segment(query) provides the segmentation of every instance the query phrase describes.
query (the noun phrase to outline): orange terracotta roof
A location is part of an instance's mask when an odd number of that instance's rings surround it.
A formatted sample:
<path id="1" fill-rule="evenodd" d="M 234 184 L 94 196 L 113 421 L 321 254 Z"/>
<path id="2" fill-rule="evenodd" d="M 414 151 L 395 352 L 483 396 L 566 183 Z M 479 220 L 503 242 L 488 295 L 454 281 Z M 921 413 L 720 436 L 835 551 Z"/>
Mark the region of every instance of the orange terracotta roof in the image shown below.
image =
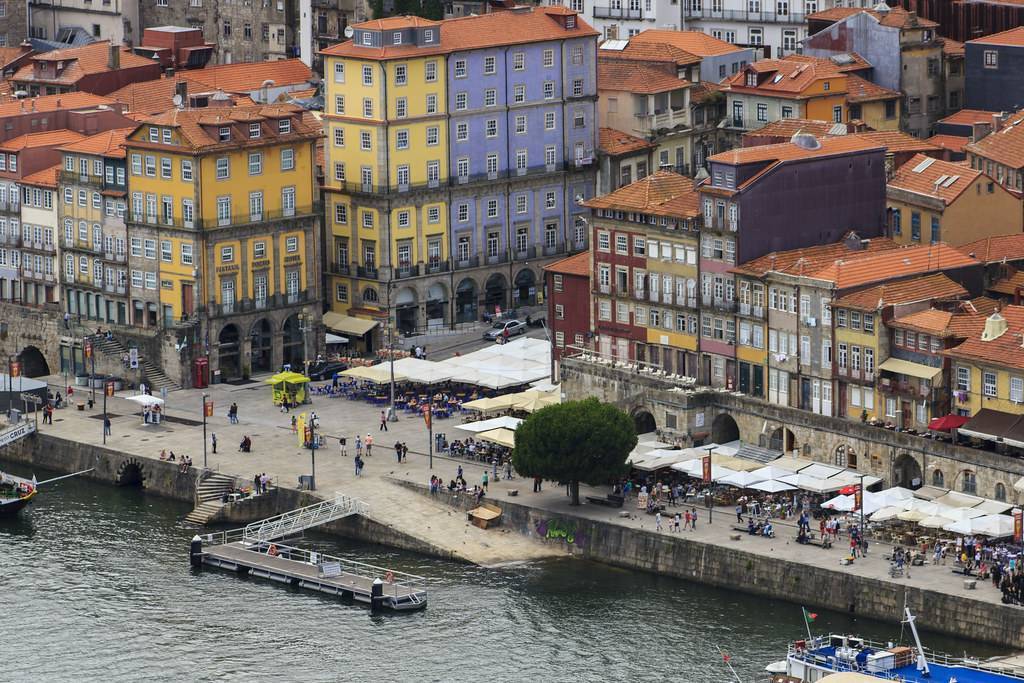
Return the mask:
<path id="1" fill-rule="evenodd" d="M 637 42 L 631 39 L 622 50 L 613 50 L 607 49 L 599 50 L 598 55 L 600 59 L 620 59 L 632 61 L 643 61 L 673 64 L 677 66 L 683 66 L 700 63 L 701 57 L 697 56 L 668 43 L 648 42 Z"/>
<path id="2" fill-rule="evenodd" d="M 847 92 L 847 101 L 852 102 L 863 102 L 885 100 L 898 98 L 902 96 L 900 92 L 890 90 L 881 86 L 875 84 L 861 77 L 854 74 L 847 74 L 846 80 Z"/>
<path id="3" fill-rule="evenodd" d="M 999 294 L 1011 296 L 1015 295 L 1024 288 L 1024 271 L 1008 266 L 1008 274 L 987 287 L 988 291 Z"/>
<path id="4" fill-rule="evenodd" d="M 642 62 L 633 62 L 621 60 L 608 60 L 600 59 L 598 63 L 598 90 L 630 92 L 636 94 L 656 94 L 685 88 L 691 85 L 688 81 L 679 78 L 673 71 L 666 68 Z"/>
<path id="5" fill-rule="evenodd" d="M 980 333 L 984 326 L 986 317 L 994 311 L 997 302 L 984 296 L 976 299 L 958 302 L 952 310 L 926 309 L 890 320 L 887 324 L 893 327 L 924 333 L 943 338 L 964 338 Z"/>
<path id="6" fill-rule="evenodd" d="M 838 259 L 813 275 L 816 278 L 834 282 L 838 289 L 845 289 L 910 275 L 960 268 L 979 264 L 978 260 L 973 259 L 944 243 L 930 245 L 911 246 L 879 253 L 856 259 Z"/>
<path id="7" fill-rule="evenodd" d="M 798 132 L 809 133 L 819 138 L 826 136 L 838 126 L 846 133 L 846 124 L 836 124 L 831 122 L 808 119 L 786 118 L 771 122 L 758 129 L 743 134 L 744 139 L 750 138 L 767 137 L 790 138 Z"/>
<path id="8" fill-rule="evenodd" d="M 888 321 L 887 326 L 903 329 L 909 329 L 916 332 L 921 332 L 939 337 L 950 337 L 949 324 L 954 315 L 952 312 L 935 309 L 925 309 Z"/>
<path id="9" fill-rule="evenodd" d="M 1024 260 L 1024 234 L 1005 235 L 989 237 L 957 247 L 963 252 L 969 255 L 973 254 L 975 258 L 983 263 L 990 264 L 1008 261 Z"/>
<path id="10" fill-rule="evenodd" d="M 939 152 L 939 148 L 933 144 L 900 131 L 865 131 L 853 134 L 853 136 L 868 141 L 877 145 L 884 146 L 889 153 L 904 152 Z"/>
<path id="11" fill-rule="evenodd" d="M 993 116 L 999 113 L 990 111 L 970 109 L 962 109 L 938 121 L 946 124 L 968 126 L 978 123 L 987 123 L 991 124 L 993 121 Z"/>
<path id="12" fill-rule="evenodd" d="M 691 103 L 696 104 L 704 102 L 722 91 L 722 87 L 718 84 L 707 81 L 702 81 L 694 86 L 690 93 Z"/>
<path id="13" fill-rule="evenodd" d="M 667 44 L 701 58 L 732 53 L 744 49 L 700 31 L 693 30 L 687 31 L 680 31 L 665 29 L 648 29 L 630 38 L 630 43 Z"/>
<path id="14" fill-rule="evenodd" d="M 204 84 L 207 88 L 224 90 L 230 92 L 252 92 L 260 89 L 263 83 L 268 80 L 275 82 L 272 88 L 276 88 L 307 83 L 313 78 L 312 70 L 299 59 L 292 59 L 218 65 L 181 72 L 181 76 L 191 81 Z"/>
<path id="15" fill-rule="evenodd" d="M 616 156 L 648 150 L 654 148 L 654 144 L 643 139 L 612 128 L 600 127 L 599 132 L 599 149 L 604 153 L 612 156 Z"/>
<path id="16" fill-rule="evenodd" d="M 792 61 L 797 61 L 810 62 L 825 59 L 830 62 L 835 66 L 836 70 L 842 73 L 862 71 L 873 67 L 866 59 L 856 52 L 848 52 L 823 58 L 793 53 L 783 58 Z"/>
<path id="17" fill-rule="evenodd" d="M 921 154 L 917 154 L 898 169 L 888 183 L 888 187 L 942 200 L 946 205 L 951 204 L 984 173 L 963 165 L 936 159 Z"/>
<path id="18" fill-rule="evenodd" d="M 183 139 L 184 146 L 196 150 L 206 150 L 220 147 L 235 148 L 249 143 L 248 139 L 240 139 L 236 136 L 228 142 L 219 142 L 216 130 L 208 131 L 207 127 L 215 128 L 234 124 L 294 117 L 290 133 L 272 139 L 286 140 L 319 137 L 323 129 L 312 126 L 303 115 L 304 110 L 292 104 L 274 104 L 272 105 L 240 106 L 196 109 L 173 109 L 157 116 L 146 119 L 147 123 L 177 128 Z M 147 141 L 128 141 L 131 146 L 148 146 Z M 269 138 L 261 137 L 256 142 L 264 145 Z"/>
<path id="19" fill-rule="evenodd" d="M 86 136 L 71 130 L 64 129 L 37 133 L 25 134 L 0 143 L 0 150 L 9 152 L 42 147 L 59 147 L 80 140 Z"/>
<path id="20" fill-rule="evenodd" d="M 964 146 L 970 142 L 969 137 L 940 134 L 936 134 L 926 140 L 928 142 L 936 146 L 961 154 L 964 150 Z"/>
<path id="21" fill-rule="evenodd" d="M 411 15 L 389 17 L 362 22 L 353 25 L 354 28 L 363 28 L 373 30 L 391 30 L 408 28 L 437 26 L 442 22 Z"/>
<path id="22" fill-rule="evenodd" d="M 692 218 L 699 215 L 698 196 L 692 179 L 664 170 L 660 170 L 635 182 L 609 193 L 584 202 L 584 206 L 594 209 L 609 209 L 630 211 L 681 218 Z"/>
<path id="23" fill-rule="evenodd" d="M 113 104 L 113 99 L 84 92 L 70 92 L 64 94 L 43 96 L 12 101 L 0 104 L 0 119 L 25 113 L 38 112 L 42 113 L 54 111 L 58 109 L 81 109 Z"/>
<path id="24" fill-rule="evenodd" d="M 974 44 L 978 44 L 1004 46 L 1024 46 L 1024 27 L 1019 26 L 1008 30 L 973 39 L 967 42 Z"/>
<path id="25" fill-rule="evenodd" d="M 1006 367 L 1024 368 L 1024 343 L 1021 338 L 1024 331 L 1024 306 L 1014 306 L 1010 305 L 995 314 L 1006 320 L 1007 330 L 995 339 L 983 341 L 981 331 L 971 335 L 959 345 L 945 352 L 948 357 L 995 364 Z"/>
<path id="26" fill-rule="evenodd" d="M 107 131 L 89 136 L 60 148 L 63 151 L 85 154 L 98 155 L 115 158 L 125 158 L 124 142 L 128 136 L 135 128 L 122 128 Z"/>
<path id="27" fill-rule="evenodd" d="M 100 41 L 86 45 L 47 52 L 35 55 L 11 77 L 13 82 L 33 81 L 73 84 L 86 75 L 97 74 L 112 71 L 109 66 L 109 55 L 110 41 Z M 129 49 L 120 47 L 120 70 L 154 65 L 153 60 L 135 54 Z M 34 74 L 34 66 L 36 62 L 64 63 L 63 69 L 58 76 L 36 78 Z"/>
<path id="28" fill-rule="evenodd" d="M 829 92 L 836 93 L 845 93 L 847 75 L 840 72 L 836 64 L 827 59 L 813 58 L 800 58 L 792 59 L 787 57 L 782 59 L 766 59 L 751 63 L 724 81 L 729 89 L 737 92 L 786 97 L 798 97 L 814 83 L 827 78 L 837 81 Z M 748 87 L 746 78 L 749 73 L 758 73 L 758 85 Z"/>
<path id="29" fill-rule="evenodd" d="M 192 81 L 182 74 L 178 74 L 173 77 L 141 82 L 130 84 L 110 94 L 111 98 L 125 105 L 130 112 L 140 112 L 149 115 L 162 113 L 174 107 L 173 101 L 177 84 L 183 82 L 188 85 L 188 91 L 191 95 L 204 94 L 211 95 L 218 91 L 200 82 Z M 224 93 L 230 102 L 237 105 L 254 104 L 250 97 L 231 93 Z"/>
<path id="30" fill-rule="evenodd" d="M 965 50 L 964 43 L 957 41 L 947 37 L 942 37 L 943 47 L 943 53 L 949 57 L 965 57 Z"/>
<path id="31" fill-rule="evenodd" d="M 832 136 L 822 138 L 818 141 L 820 146 L 813 150 L 790 142 L 735 149 L 709 156 L 709 161 L 721 162 L 736 165 L 769 161 L 780 162 L 822 157 L 876 149 L 882 149 L 883 145 L 852 135 Z"/>
<path id="32" fill-rule="evenodd" d="M 21 179 L 21 184 L 53 188 L 57 188 L 61 167 L 60 163 L 53 166 L 36 172 Z"/>
<path id="33" fill-rule="evenodd" d="M 918 17 L 916 14 L 899 7 L 890 7 L 889 11 L 882 13 L 873 9 L 836 7 L 807 15 L 806 20 L 830 21 L 835 22 L 842 21 L 851 16 L 864 12 L 874 17 L 883 26 L 906 29 L 911 28 L 933 28 L 939 26 L 936 22 Z"/>
<path id="34" fill-rule="evenodd" d="M 1001 129 L 965 146 L 965 151 L 969 152 L 1011 168 L 1024 168 L 1024 110 L 1011 114 Z"/>
<path id="35" fill-rule="evenodd" d="M 870 311 L 877 310 L 889 305 L 896 305 L 927 301 L 937 301 L 964 298 L 969 296 L 969 291 L 940 272 L 929 275 L 878 285 L 841 297 L 833 303 L 833 307 L 842 307 Z"/>
<path id="36" fill-rule="evenodd" d="M 873 238 L 869 240 L 860 240 L 854 232 L 847 236 L 859 247 L 853 250 L 846 239 L 833 243 L 780 252 L 773 252 L 745 263 L 732 270 L 737 273 L 762 277 L 770 272 L 800 276 L 804 275 L 811 276 L 821 268 L 839 259 L 851 260 L 879 252 L 900 248 L 891 238 Z"/>
<path id="37" fill-rule="evenodd" d="M 546 271 L 559 274 L 585 277 L 589 277 L 590 271 L 590 251 L 585 251 L 549 264 L 542 268 Z"/>
<path id="38" fill-rule="evenodd" d="M 11 62 L 31 51 L 30 47 L 15 46 L 13 47 L 0 47 L 0 68 L 4 67 Z"/>
<path id="39" fill-rule="evenodd" d="M 356 45 L 350 40 L 336 44 L 324 50 L 320 54 L 367 59 L 382 59 L 403 58 L 517 44 L 595 36 L 600 35 L 577 14 L 574 28 L 565 28 L 557 17 L 568 13 L 561 7 L 532 7 L 527 10 L 506 11 L 452 18 L 440 22 L 440 44 L 435 47 L 418 47 L 414 45 L 375 47 L 365 47 Z"/>

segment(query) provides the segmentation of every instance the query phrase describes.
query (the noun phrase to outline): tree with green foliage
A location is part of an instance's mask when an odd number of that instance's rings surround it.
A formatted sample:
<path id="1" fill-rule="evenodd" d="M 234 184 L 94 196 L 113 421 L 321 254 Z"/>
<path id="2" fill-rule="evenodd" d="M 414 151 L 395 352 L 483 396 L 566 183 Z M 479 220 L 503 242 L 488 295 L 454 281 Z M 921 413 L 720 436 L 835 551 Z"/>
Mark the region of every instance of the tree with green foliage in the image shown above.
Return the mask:
<path id="1" fill-rule="evenodd" d="M 444 17 L 444 6 L 441 0 L 422 0 L 420 17 L 433 20 L 442 20 Z"/>
<path id="2" fill-rule="evenodd" d="M 601 403 L 595 397 L 580 401 L 571 401 L 546 407 L 534 413 L 521 423 L 515 433 L 515 448 L 513 452 L 513 466 L 523 476 L 539 476 L 545 479 L 569 483 L 572 505 L 579 505 L 579 484 L 600 485 L 607 484 L 627 471 L 626 459 L 638 441 L 633 423 L 630 417 L 612 405 Z"/>
<path id="3" fill-rule="evenodd" d="M 380 19 L 386 17 L 383 0 L 371 0 L 370 5 L 373 19 Z"/>

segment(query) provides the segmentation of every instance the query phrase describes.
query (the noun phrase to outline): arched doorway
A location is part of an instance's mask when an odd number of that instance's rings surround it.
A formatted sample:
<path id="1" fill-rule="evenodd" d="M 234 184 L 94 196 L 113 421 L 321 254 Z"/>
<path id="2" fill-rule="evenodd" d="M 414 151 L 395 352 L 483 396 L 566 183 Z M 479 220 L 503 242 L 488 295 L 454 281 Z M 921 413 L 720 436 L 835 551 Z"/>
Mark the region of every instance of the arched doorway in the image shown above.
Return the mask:
<path id="1" fill-rule="evenodd" d="M 536 305 L 537 300 L 536 291 L 536 277 L 531 269 L 523 269 L 515 276 L 514 285 L 514 300 L 513 304 L 516 306 L 531 306 Z"/>
<path id="2" fill-rule="evenodd" d="M 776 451 L 787 453 L 795 449 L 796 446 L 794 433 L 787 428 L 777 428 L 772 434 L 769 440 L 769 448 Z"/>
<path id="3" fill-rule="evenodd" d="M 284 364 L 290 365 L 293 370 L 298 371 L 304 370 L 303 366 L 304 358 L 304 339 L 299 320 L 297 315 L 291 315 L 285 322 L 283 326 L 282 355 Z"/>
<path id="4" fill-rule="evenodd" d="M 417 296 L 415 290 L 410 287 L 406 287 L 398 291 L 394 299 L 396 325 L 399 332 L 407 335 L 416 332 L 418 321 L 418 313 Z"/>
<path id="5" fill-rule="evenodd" d="M 448 296 L 447 289 L 443 283 L 437 282 L 428 288 L 425 306 L 425 310 L 428 327 L 443 327 L 446 321 L 448 306 Z"/>
<path id="6" fill-rule="evenodd" d="M 505 307 L 507 300 L 507 293 L 508 285 L 506 277 L 499 273 L 494 273 L 487 279 L 484 289 L 484 303 L 485 309 L 489 312 L 494 312 L 496 307 Z"/>
<path id="7" fill-rule="evenodd" d="M 36 377 L 45 376 L 50 374 L 48 363 L 40 350 L 34 346 L 27 346 L 19 353 L 18 357 L 22 364 L 22 372 L 24 376 L 31 377 Z"/>
<path id="8" fill-rule="evenodd" d="M 272 371 L 272 355 L 273 337 L 271 324 L 264 318 L 254 322 L 250 330 L 251 350 L 251 372 L 267 372 Z"/>
<path id="9" fill-rule="evenodd" d="M 221 382 L 239 378 L 241 374 L 240 367 L 240 335 L 238 327 L 232 323 L 222 328 L 218 337 L 218 347 L 219 367 Z"/>
<path id="10" fill-rule="evenodd" d="M 735 420 L 729 415 L 724 413 L 715 417 L 712 424 L 712 442 L 719 444 L 723 444 L 739 440 L 740 434 L 738 426 Z"/>
<path id="11" fill-rule="evenodd" d="M 638 435 L 650 433 L 656 431 L 656 423 L 652 413 L 646 410 L 640 409 L 633 412 L 633 417 L 636 431 Z"/>
<path id="12" fill-rule="evenodd" d="M 836 448 L 834 456 L 834 464 L 838 467 L 843 467 L 856 469 L 857 465 L 857 457 L 855 451 L 848 445 L 842 444 Z"/>
<path id="13" fill-rule="evenodd" d="M 477 287 L 475 281 L 470 278 L 465 278 L 460 282 L 456 288 L 455 302 L 456 308 L 456 322 L 474 322 L 477 318 Z"/>
<path id="14" fill-rule="evenodd" d="M 922 486 L 922 471 L 920 465 L 913 456 L 907 453 L 901 453 L 895 460 L 893 464 L 893 485 L 907 488 L 916 489 Z"/>

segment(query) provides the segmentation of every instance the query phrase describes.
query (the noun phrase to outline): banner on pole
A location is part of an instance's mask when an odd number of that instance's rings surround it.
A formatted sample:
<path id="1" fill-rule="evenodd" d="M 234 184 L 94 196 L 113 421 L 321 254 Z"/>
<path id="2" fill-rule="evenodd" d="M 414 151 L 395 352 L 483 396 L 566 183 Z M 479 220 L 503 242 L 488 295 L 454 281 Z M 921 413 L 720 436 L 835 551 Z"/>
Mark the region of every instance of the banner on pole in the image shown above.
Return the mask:
<path id="1" fill-rule="evenodd" d="M 84 345 L 84 354 L 86 359 L 91 358 L 93 350 L 91 342 L 86 341 Z"/>
<path id="2" fill-rule="evenodd" d="M 22 367 L 20 361 L 12 361 L 10 364 L 10 373 L 11 377 L 20 377 L 22 373 Z"/>
<path id="3" fill-rule="evenodd" d="M 702 461 L 702 478 L 705 483 L 710 483 L 712 479 L 712 469 L 711 454 L 703 456 Z"/>
<path id="4" fill-rule="evenodd" d="M 858 484 L 856 487 L 854 494 L 855 498 L 855 503 L 854 510 L 861 510 L 863 503 L 863 494 L 862 485 Z"/>
<path id="5" fill-rule="evenodd" d="M 214 403 L 211 399 L 210 401 L 204 401 L 204 413 L 206 417 L 212 417 L 214 414 Z"/>
<path id="6" fill-rule="evenodd" d="M 1014 508 L 1012 512 L 1014 523 L 1014 542 L 1020 544 L 1024 538 L 1024 511 L 1020 508 Z"/>
<path id="7" fill-rule="evenodd" d="M 426 405 L 422 407 L 422 411 L 424 419 L 425 424 L 428 429 L 431 429 L 432 421 L 432 417 L 430 407 L 430 405 Z"/>
<path id="8" fill-rule="evenodd" d="M 109 381 L 105 383 L 105 395 L 112 398 L 115 394 L 115 387 L 114 382 Z"/>

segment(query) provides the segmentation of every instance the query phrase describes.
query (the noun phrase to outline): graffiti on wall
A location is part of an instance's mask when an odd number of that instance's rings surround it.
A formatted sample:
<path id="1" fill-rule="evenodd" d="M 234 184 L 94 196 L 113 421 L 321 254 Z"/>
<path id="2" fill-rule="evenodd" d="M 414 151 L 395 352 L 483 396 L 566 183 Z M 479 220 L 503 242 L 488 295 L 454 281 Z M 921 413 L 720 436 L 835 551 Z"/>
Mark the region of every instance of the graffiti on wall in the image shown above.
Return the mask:
<path id="1" fill-rule="evenodd" d="M 558 519 L 541 520 L 536 523 L 535 529 L 538 535 L 545 539 L 560 540 L 564 540 L 567 544 L 576 546 L 580 548 L 585 547 L 587 538 L 586 534 L 582 528 L 575 522 Z"/>

